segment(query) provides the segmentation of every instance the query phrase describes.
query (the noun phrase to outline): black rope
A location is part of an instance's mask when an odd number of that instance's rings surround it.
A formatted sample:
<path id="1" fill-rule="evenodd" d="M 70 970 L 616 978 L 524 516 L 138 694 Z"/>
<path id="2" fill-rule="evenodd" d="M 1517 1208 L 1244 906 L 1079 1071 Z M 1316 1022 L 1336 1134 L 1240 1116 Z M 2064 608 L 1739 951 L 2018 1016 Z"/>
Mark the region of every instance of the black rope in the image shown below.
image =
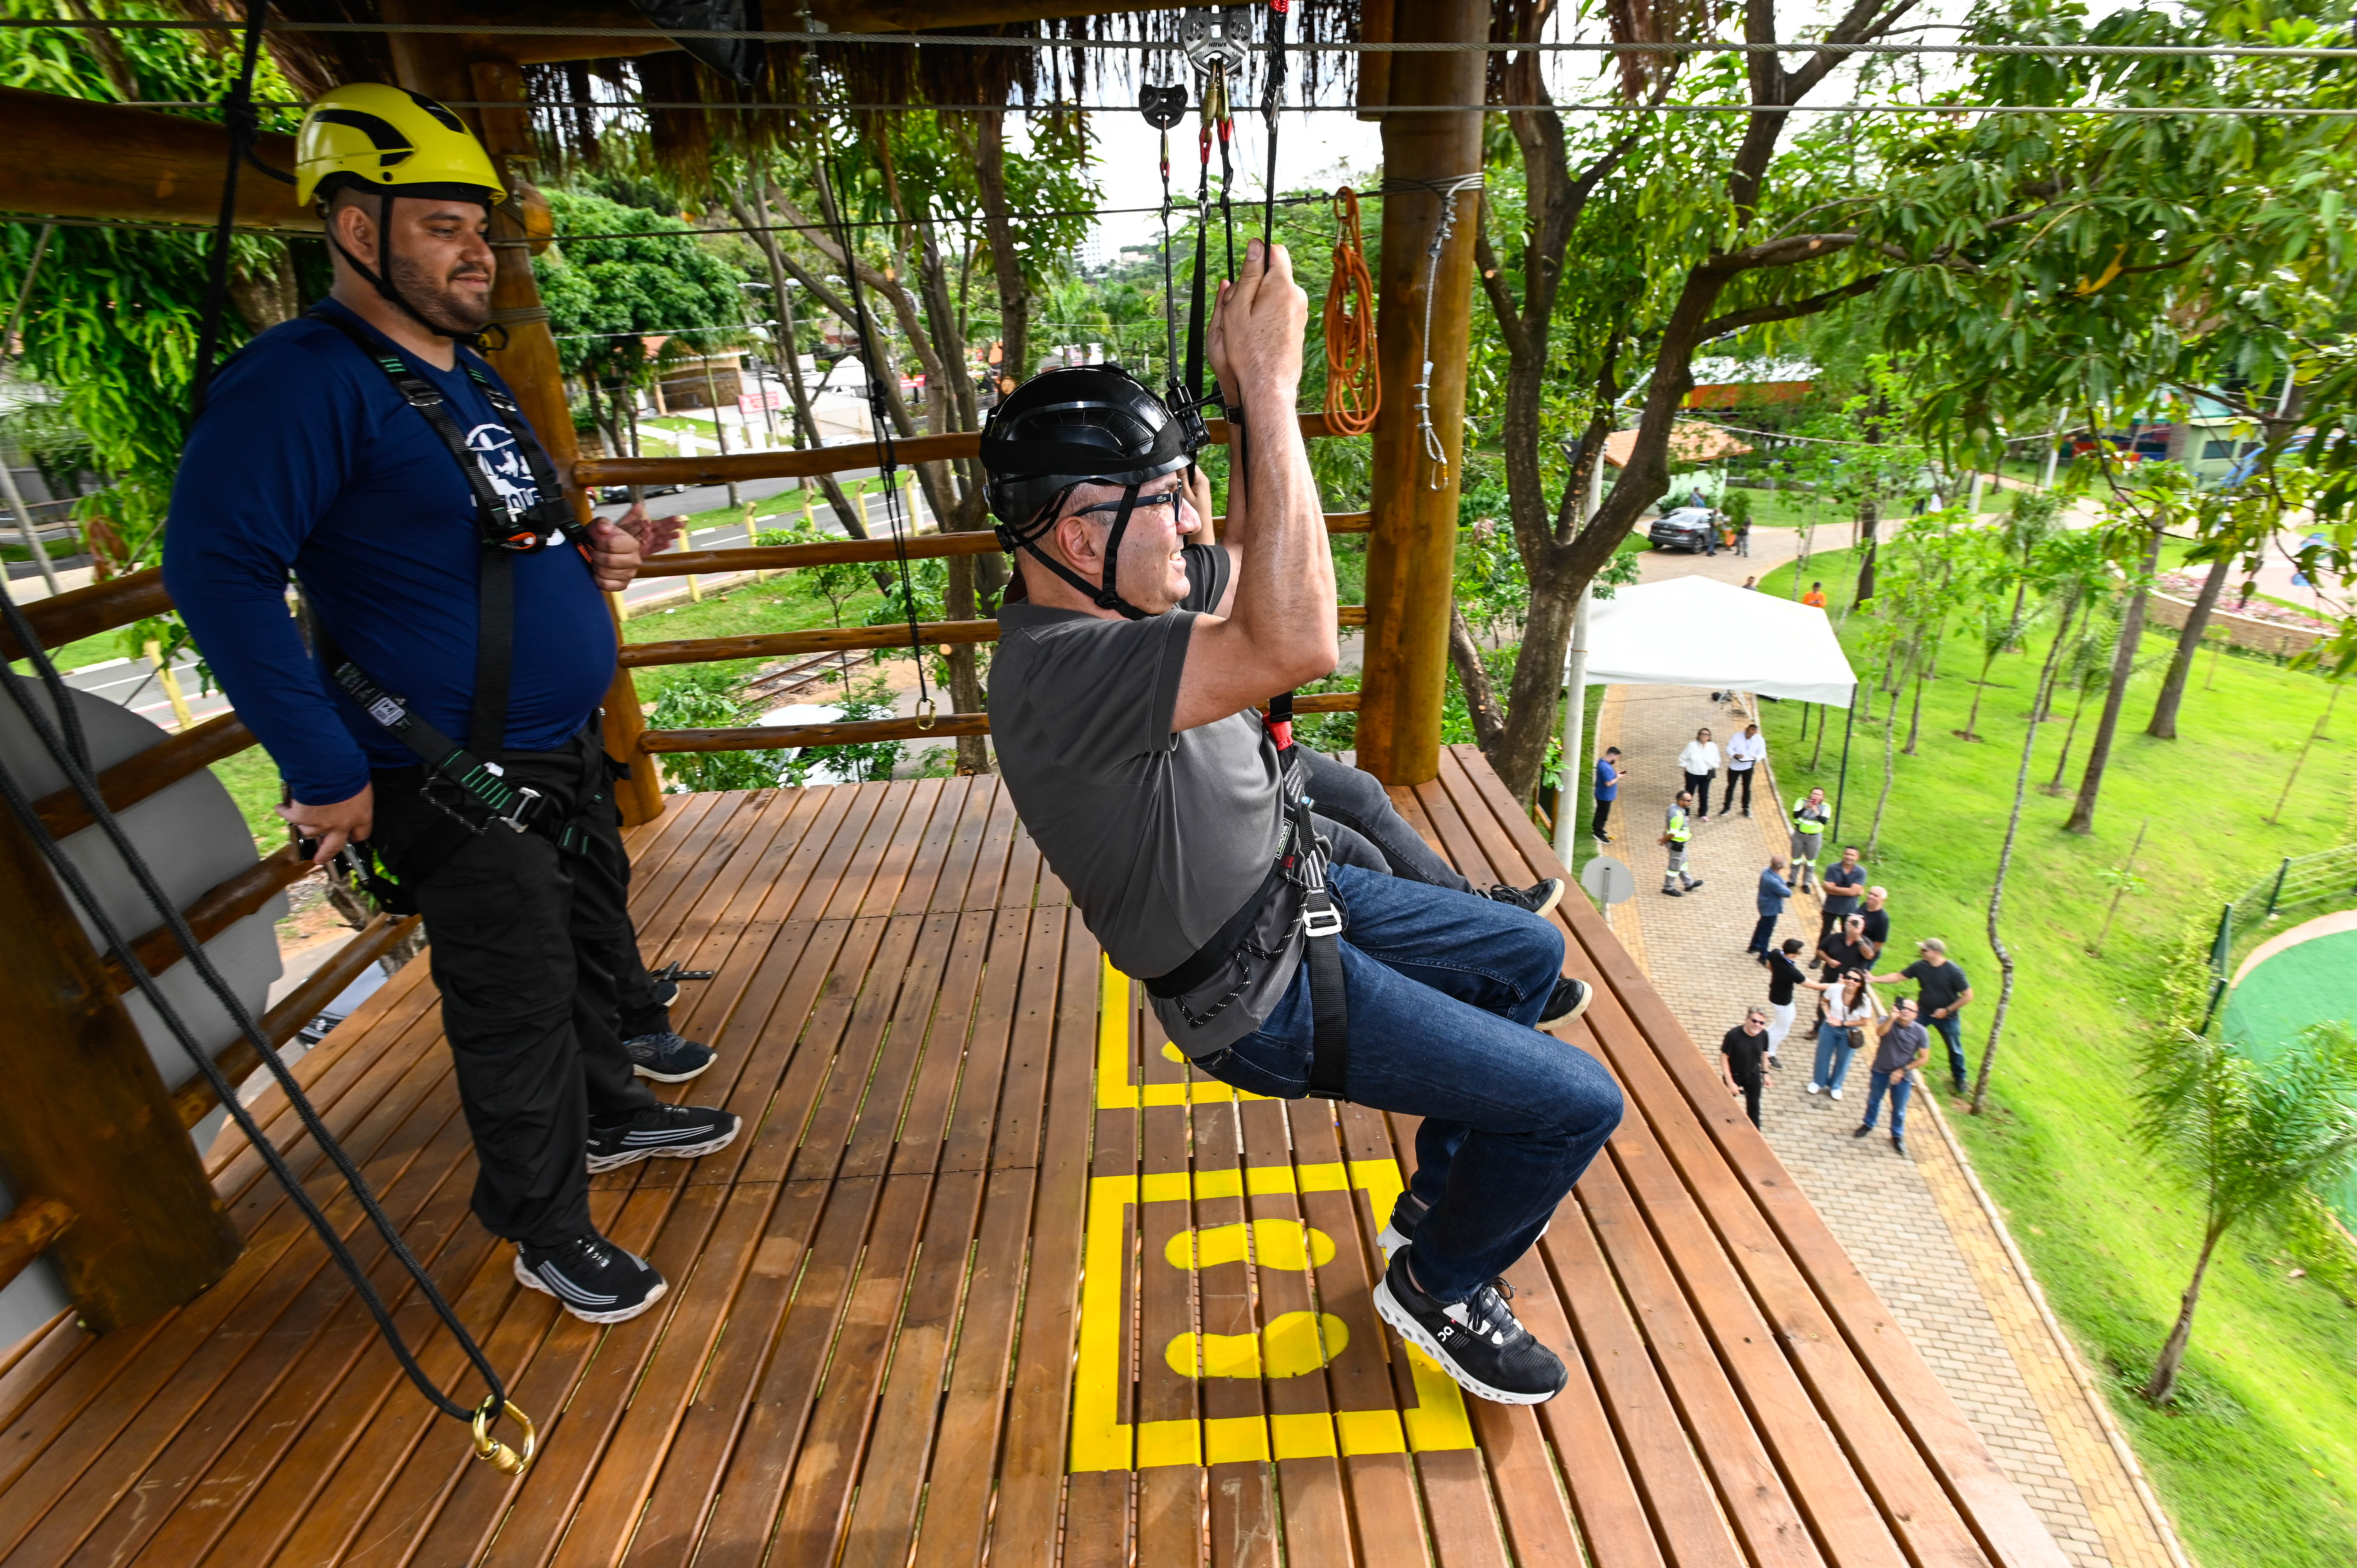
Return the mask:
<path id="1" fill-rule="evenodd" d="M 1269 56 L 1264 98 L 1264 111 L 1267 145 L 1267 168 L 1265 190 L 1264 232 L 1264 256 L 1265 271 L 1273 263 L 1274 220 L 1276 199 L 1279 113 L 1282 104 L 1286 70 L 1286 28 L 1290 0 L 1273 0 L 1268 36 Z"/>
<path id="2" fill-rule="evenodd" d="M 879 452 L 878 472 L 883 483 L 887 523 L 892 536 L 919 687 L 918 708 L 921 727 L 930 727 L 934 703 L 930 694 L 897 483 L 897 450 L 883 380 L 888 367 L 872 362 L 867 365 L 867 397 L 872 428 Z M 859 277 L 859 262 L 847 228 L 842 224 L 845 188 L 839 159 L 828 159 L 834 174 L 827 204 L 834 222 L 854 314 L 854 325 L 865 355 L 871 362 L 885 360 L 880 331 L 874 330 Z"/>
<path id="3" fill-rule="evenodd" d="M 241 168 L 249 158 L 260 125 L 252 92 L 268 9 L 268 0 L 249 0 L 241 68 L 235 81 L 222 102 L 222 115 L 230 144 L 219 214 L 209 257 L 206 292 L 194 361 L 190 392 L 190 420 L 202 411 L 209 391 L 226 301 L 229 265 Z"/>
<path id="4" fill-rule="evenodd" d="M 244 1002 L 222 975 L 103 798 L 91 768 L 72 697 L 34 628 L 2 585 L 0 612 L 48 693 L 59 723 L 54 726 L 16 677 L 5 680 L 12 700 L 95 822 L 106 836 L 192 967 L 248 1043 L 254 1047 L 312 1139 L 338 1170 L 372 1226 L 482 1378 L 499 1408 L 507 1403 L 506 1387 L 451 1306 L 407 1246 L 346 1151 L 328 1129 Z M 135 946 L 105 910 L 81 871 L 49 832 L 13 769 L 0 757 L 0 795 L 165 1026 L 201 1071 L 221 1103 L 317 1235 L 355 1290 L 406 1375 L 429 1402 L 452 1418 L 472 1423 L 479 1412 L 450 1398 L 421 1369 L 379 1294 L 337 1230 L 240 1101 L 236 1091 L 137 955 Z"/>

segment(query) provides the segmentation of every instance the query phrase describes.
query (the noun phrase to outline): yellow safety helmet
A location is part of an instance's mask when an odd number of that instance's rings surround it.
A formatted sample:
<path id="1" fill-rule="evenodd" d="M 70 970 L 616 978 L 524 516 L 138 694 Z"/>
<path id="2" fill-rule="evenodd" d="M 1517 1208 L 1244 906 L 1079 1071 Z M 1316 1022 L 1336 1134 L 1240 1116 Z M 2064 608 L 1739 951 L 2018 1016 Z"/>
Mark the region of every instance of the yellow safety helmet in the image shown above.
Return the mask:
<path id="1" fill-rule="evenodd" d="M 296 135 L 296 202 L 307 206 L 347 181 L 393 195 L 465 199 L 493 206 L 505 199 L 504 184 L 485 149 L 458 116 L 436 100 L 395 86 L 365 82 L 338 86 L 313 102 Z"/>

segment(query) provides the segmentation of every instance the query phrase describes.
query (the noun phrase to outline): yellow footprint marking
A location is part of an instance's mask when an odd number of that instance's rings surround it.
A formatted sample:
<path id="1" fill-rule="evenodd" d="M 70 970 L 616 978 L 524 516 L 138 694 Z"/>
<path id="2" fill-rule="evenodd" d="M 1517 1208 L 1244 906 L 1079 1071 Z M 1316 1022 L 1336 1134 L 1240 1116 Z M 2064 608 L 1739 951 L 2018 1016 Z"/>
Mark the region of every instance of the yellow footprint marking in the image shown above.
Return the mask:
<path id="1" fill-rule="evenodd" d="M 1193 1378 L 1286 1379 L 1316 1371 L 1344 1351 L 1350 1340 L 1347 1326 L 1338 1316 L 1297 1311 L 1279 1316 L 1259 1334 L 1200 1336 L 1185 1334 L 1173 1337 L 1166 1348 L 1165 1361 L 1179 1375 Z"/>
<path id="2" fill-rule="evenodd" d="M 1322 1266 L 1333 1258 L 1336 1245 L 1328 1234 L 1297 1220 L 1270 1218 L 1252 1221 L 1253 1257 L 1263 1266 L 1289 1271 Z M 1212 1267 L 1245 1260 L 1245 1224 L 1233 1222 L 1175 1234 L 1165 1247 L 1166 1260 L 1174 1267 L 1183 1269 Z"/>
<path id="3" fill-rule="evenodd" d="M 1161 1048 L 1161 1053 L 1165 1059 L 1179 1064 L 1185 1064 L 1189 1059 L 1173 1043 L 1166 1043 Z"/>

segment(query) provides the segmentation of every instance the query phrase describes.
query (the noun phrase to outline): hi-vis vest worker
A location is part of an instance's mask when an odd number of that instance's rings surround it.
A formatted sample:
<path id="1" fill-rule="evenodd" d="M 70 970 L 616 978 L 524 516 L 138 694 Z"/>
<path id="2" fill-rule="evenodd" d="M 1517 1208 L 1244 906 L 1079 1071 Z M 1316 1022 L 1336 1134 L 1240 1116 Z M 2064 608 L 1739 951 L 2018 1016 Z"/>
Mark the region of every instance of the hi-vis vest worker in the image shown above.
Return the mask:
<path id="1" fill-rule="evenodd" d="M 1793 832 L 1814 839 L 1824 832 L 1830 815 L 1829 808 L 1823 800 L 1815 799 L 1813 791 L 1811 797 L 1803 797 L 1793 804 Z"/>
<path id="2" fill-rule="evenodd" d="M 1673 803 L 1667 810 L 1665 816 L 1665 837 L 1673 843 L 1684 843 L 1691 838 L 1691 828 L 1688 814 L 1682 806 Z"/>
<path id="3" fill-rule="evenodd" d="M 485 236 L 507 183 L 462 121 L 442 103 L 392 86 L 339 87 L 313 105 L 297 137 L 297 192 L 324 220 L 336 284 L 306 315 L 261 334 L 221 366 L 187 441 L 166 532 L 165 579 L 209 664 L 286 782 L 285 817 L 323 858 L 352 854 L 387 907 L 420 912 L 479 1172 L 471 1206 L 487 1230 L 516 1242 L 515 1275 L 592 1323 L 633 1317 L 664 1294 L 659 1273 L 597 1233 L 587 1202 L 587 1175 L 649 1157 L 712 1153 L 737 1136 L 735 1114 L 660 1102 L 640 1078 L 679 1082 L 710 1065 L 709 1049 L 636 1019 L 639 993 L 652 990 L 627 914 L 628 864 L 597 717 L 617 668 L 617 634 L 603 594 L 628 586 L 643 550 L 666 544 L 676 520 L 579 522 L 532 424 L 474 343 L 490 319 L 498 256 Z M 289 576 L 300 586 L 309 639 L 286 611 Z"/>

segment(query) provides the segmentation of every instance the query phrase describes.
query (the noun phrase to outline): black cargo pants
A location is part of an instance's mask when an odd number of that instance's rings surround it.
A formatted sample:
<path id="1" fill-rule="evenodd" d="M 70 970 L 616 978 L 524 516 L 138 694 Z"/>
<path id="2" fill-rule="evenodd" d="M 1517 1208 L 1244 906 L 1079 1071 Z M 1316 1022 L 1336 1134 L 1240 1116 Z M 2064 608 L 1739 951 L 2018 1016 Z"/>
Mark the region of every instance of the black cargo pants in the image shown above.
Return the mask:
<path id="1" fill-rule="evenodd" d="M 544 1246 L 590 1230 L 585 1160 L 588 1121 L 652 1106 L 657 1097 L 635 1077 L 618 1032 L 618 990 L 625 969 L 639 962 L 626 904 L 629 870 L 602 746 L 592 730 L 558 751 L 495 753 L 509 782 L 542 791 L 540 812 L 554 822 L 578 818 L 585 834 L 578 853 L 564 851 L 542 832 L 517 832 L 498 822 L 471 836 L 424 792 L 422 768 L 376 772 L 373 841 L 377 852 L 415 898 L 428 939 L 428 956 L 479 1165 L 472 1210 L 489 1231 L 525 1245 Z"/>

